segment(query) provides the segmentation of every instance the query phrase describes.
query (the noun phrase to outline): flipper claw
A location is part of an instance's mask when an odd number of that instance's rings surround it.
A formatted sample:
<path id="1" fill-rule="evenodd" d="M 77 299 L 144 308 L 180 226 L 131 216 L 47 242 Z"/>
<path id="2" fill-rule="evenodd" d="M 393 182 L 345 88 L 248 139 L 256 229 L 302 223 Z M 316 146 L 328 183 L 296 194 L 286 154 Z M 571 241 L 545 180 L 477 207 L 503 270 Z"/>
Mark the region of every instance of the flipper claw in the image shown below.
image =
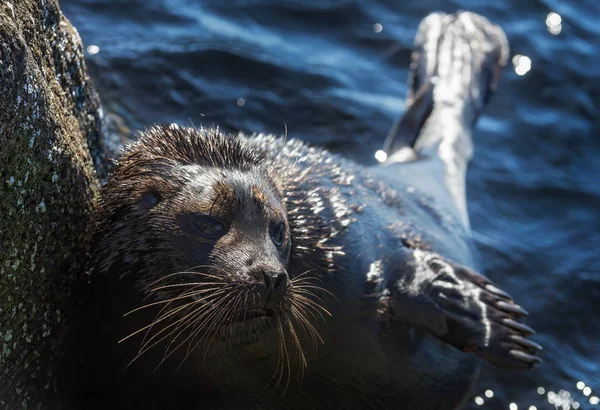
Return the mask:
<path id="1" fill-rule="evenodd" d="M 527 311 L 518 305 L 513 303 L 509 303 L 502 301 L 498 301 L 497 303 L 496 301 L 496 306 L 502 310 L 511 313 L 513 313 L 520 316 L 528 316 L 529 314 Z"/>
<path id="2" fill-rule="evenodd" d="M 436 304 L 445 318 L 447 331 L 443 334 L 432 332 L 442 340 L 464 351 L 476 354 L 495 366 L 513 369 L 528 369 L 541 361 L 535 355 L 543 349 L 539 344 L 527 338 L 536 332 L 531 328 L 518 320 L 527 315 L 527 311 L 503 295 L 508 295 L 483 276 L 466 267 L 451 262 L 436 254 L 430 254 L 420 258 L 436 276 L 431 280 L 426 291 L 428 295 Z"/>
<path id="3" fill-rule="evenodd" d="M 502 297 L 506 299 L 511 300 L 513 299 L 511 295 L 492 284 L 486 284 L 485 289 L 493 293 L 498 296 Z"/>
<path id="4" fill-rule="evenodd" d="M 510 350 L 509 353 L 513 358 L 520 361 L 530 365 L 530 367 L 537 364 L 541 363 L 542 361 L 539 357 L 529 354 L 519 350 Z"/>
<path id="5" fill-rule="evenodd" d="M 521 332 L 527 335 L 532 335 L 536 333 L 532 328 L 526 325 L 516 321 L 510 318 L 502 318 L 502 323 L 509 327 L 513 329 Z"/>

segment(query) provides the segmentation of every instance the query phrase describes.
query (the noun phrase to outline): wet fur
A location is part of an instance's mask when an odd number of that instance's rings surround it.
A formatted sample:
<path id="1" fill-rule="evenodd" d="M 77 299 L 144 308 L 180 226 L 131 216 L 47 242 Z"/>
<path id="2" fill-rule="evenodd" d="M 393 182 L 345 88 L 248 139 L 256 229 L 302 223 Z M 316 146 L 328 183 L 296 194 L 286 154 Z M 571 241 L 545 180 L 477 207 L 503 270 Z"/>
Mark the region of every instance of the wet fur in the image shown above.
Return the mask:
<path id="1" fill-rule="evenodd" d="M 137 359 L 118 380 L 131 388 L 135 386 L 148 394 L 148 386 L 190 389 L 216 399 L 221 406 L 241 400 L 252 392 L 263 392 L 262 398 L 279 397 L 285 390 L 286 404 L 297 400 L 299 407 L 313 401 L 302 392 L 317 391 L 322 382 L 332 377 L 339 379 L 338 402 L 353 401 L 348 395 L 355 391 L 372 396 L 373 404 L 411 399 L 404 390 L 421 378 L 417 385 L 435 384 L 459 400 L 467 389 L 477 368 L 475 361 L 448 347 L 444 347 L 418 330 L 391 323 L 385 298 L 376 297 L 375 286 L 364 279 L 370 263 L 407 248 L 409 244 L 445 250 L 429 241 L 460 231 L 450 217 L 440 218 L 444 214 L 431 199 L 417 193 L 405 194 L 378 182 L 370 172 L 325 151 L 316 149 L 294 140 L 285 142 L 272 136 L 231 137 L 214 130 L 154 126 L 125 152 L 104 189 L 96 223 L 96 261 L 92 282 L 98 305 L 96 315 L 120 324 L 111 329 L 109 340 L 99 337 L 93 342 L 95 354 L 111 346 L 97 375 L 106 375 L 107 367 L 122 370 L 131 359 Z M 321 306 L 304 313 L 304 326 L 295 321 L 297 334 L 304 350 L 292 349 L 294 336 L 284 326 L 287 352 L 286 364 L 279 363 L 284 356 L 277 351 L 277 334 L 271 333 L 259 354 L 255 351 L 230 350 L 226 344 L 214 349 L 208 356 L 199 348 L 200 354 L 184 345 L 177 354 L 172 355 L 173 345 L 158 345 L 148 349 L 138 349 L 153 335 L 142 332 L 118 344 L 119 340 L 157 320 L 158 305 L 152 313 L 137 311 L 123 318 L 123 314 L 147 304 L 181 295 L 181 289 L 155 289 L 171 284 L 169 274 L 189 271 L 184 280 L 192 281 L 197 262 L 189 260 L 189 249 L 171 245 L 175 233 L 180 230 L 175 218 L 185 210 L 199 206 L 198 212 L 206 212 L 216 205 L 224 214 L 235 213 L 239 196 L 234 185 L 216 183 L 215 197 L 201 203 L 183 188 L 196 178 L 198 169 L 210 169 L 207 175 L 222 176 L 221 172 L 245 172 L 255 178 L 247 197 L 263 206 L 268 196 L 285 211 L 292 241 L 286 265 L 290 278 L 306 279 L 308 298 Z M 407 375 L 414 362 L 431 349 L 444 351 L 446 365 L 431 363 L 421 366 L 423 375 Z M 241 365 L 250 355 L 263 356 L 260 362 Z M 223 256 L 235 243 L 217 243 Z M 235 162 L 221 155 L 212 156 L 217 152 L 235 153 Z M 342 363 L 348 370 L 340 380 L 337 368 Z M 398 347 L 404 344 L 411 355 L 398 354 Z M 218 276 L 218 269 L 196 270 Z M 461 378 L 443 376 L 460 370 Z M 391 224 L 401 216 L 405 225 Z M 217 392 L 223 389 L 229 392 L 225 397 Z M 390 396 L 388 391 L 392 385 L 397 387 Z M 437 368 L 435 375 L 427 368 Z M 221 263 L 208 260 L 207 265 Z M 423 229 L 429 223 L 433 230 Z"/>

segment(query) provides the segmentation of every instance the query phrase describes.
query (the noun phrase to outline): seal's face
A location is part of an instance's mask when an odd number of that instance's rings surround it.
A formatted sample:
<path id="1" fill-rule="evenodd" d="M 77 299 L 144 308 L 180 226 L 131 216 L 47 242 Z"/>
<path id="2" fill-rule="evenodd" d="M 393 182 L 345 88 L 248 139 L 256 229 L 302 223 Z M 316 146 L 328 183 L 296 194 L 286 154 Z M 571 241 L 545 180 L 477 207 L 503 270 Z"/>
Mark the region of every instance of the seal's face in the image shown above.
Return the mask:
<path id="1" fill-rule="evenodd" d="M 281 198 L 271 182 L 258 172 L 252 171 L 227 170 L 197 166 L 183 166 L 179 171 L 185 182 L 176 192 L 163 193 L 157 188 L 142 195 L 140 201 L 152 204 L 147 211 L 146 225 L 166 248 L 163 257 L 165 263 L 164 274 L 171 274 L 170 270 L 187 271 L 179 279 L 213 282 L 219 280 L 226 284 L 239 286 L 254 295 L 253 308 L 263 310 L 265 315 L 272 317 L 284 313 L 289 307 L 287 291 L 291 286 L 286 268 L 290 252 L 289 228 Z M 149 291 L 145 280 L 142 284 L 142 291 Z M 158 242 L 156 250 L 163 249 Z"/>
<path id="2" fill-rule="evenodd" d="M 113 278 L 121 286 L 132 286 L 146 304 L 134 310 L 154 309 L 153 320 L 138 327 L 132 335 L 146 334 L 139 351 L 140 355 L 160 342 L 166 345 L 165 358 L 182 346 L 187 348 L 186 356 L 199 350 L 206 356 L 209 347 L 220 352 L 239 352 L 258 343 L 265 354 L 273 355 L 269 343 L 287 338 L 301 351 L 292 321 L 298 319 L 303 328 L 314 331 L 303 310 L 315 309 L 305 277 L 289 278 L 287 270 L 290 254 L 291 240 L 282 191 L 275 177 L 264 166 L 261 159 L 235 140 L 216 134 L 203 135 L 191 129 L 152 128 L 126 151 L 103 190 L 96 224 L 97 248 L 95 276 Z"/>
<path id="3" fill-rule="evenodd" d="M 142 207 L 147 207 L 145 221 L 146 231 L 145 238 L 152 239 L 155 265 L 137 280 L 136 286 L 153 302 L 176 299 L 175 309 L 182 308 L 182 301 L 195 309 L 194 314 L 202 318 L 200 323 L 206 327 L 203 331 L 208 331 L 208 325 L 220 329 L 213 343 L 223 342 L 229 346 L 254 341 L 264 332 L 275 329 L 278 321 L 285 317 L 292 305 L 292 285 L 286 270 L 290 251 L 289 229 L 282 201 L 272 183 L 259 172 L 253 171 L 226 170 L 203 166 L 192 165 L 181 167 L 178 171 L 183 183 L 177 191 L 161 192 L 160 187 L 152 188 L 137 199 Z M 253 326 L 254 332 L 247 332 Z"/>

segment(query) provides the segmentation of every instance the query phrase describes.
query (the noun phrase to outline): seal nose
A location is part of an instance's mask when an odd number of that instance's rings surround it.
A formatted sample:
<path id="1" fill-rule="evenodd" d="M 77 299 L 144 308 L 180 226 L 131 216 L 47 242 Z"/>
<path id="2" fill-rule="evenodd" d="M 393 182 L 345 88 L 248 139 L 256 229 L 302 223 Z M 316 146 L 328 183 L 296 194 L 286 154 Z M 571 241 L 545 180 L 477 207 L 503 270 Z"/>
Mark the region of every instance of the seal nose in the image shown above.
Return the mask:
<path id="1" fill-rule="evenodd" d="M 270 295 L 279 298 L 284 295 L 287 284 L 287 272 L 263 272 L 264 281 L 267 291 Z"/>

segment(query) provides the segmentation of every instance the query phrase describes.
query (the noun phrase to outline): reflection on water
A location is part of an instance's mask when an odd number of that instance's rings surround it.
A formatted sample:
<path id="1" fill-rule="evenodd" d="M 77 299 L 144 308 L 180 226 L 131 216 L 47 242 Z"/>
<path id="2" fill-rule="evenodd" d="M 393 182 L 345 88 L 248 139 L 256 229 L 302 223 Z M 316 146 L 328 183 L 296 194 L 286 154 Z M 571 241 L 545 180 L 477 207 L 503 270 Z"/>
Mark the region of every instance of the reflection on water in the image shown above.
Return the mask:
<path id="1" fill-rule="evenodd" d="M 561 33 L 562 29 L 562 19 L 560 15 L 558 13 L 554 12 L 550 12 L 547 16 L 546 20 L 546 24 L 549 32 L 554 35 L 557 35 Z"/>
<path id="2" fill-rule="evenodd" d="M 97 45 L 89 45 L 86 49 L 87 53 L 89 53 L 89 55 L 94 55 L 99 53 L 100 49 Z"/>
<path id="3" fill-rule="evenodd" d="M 536 389 L 537 394 L 546 400 L 548 404 L 553 406 L 553 408 L 561 410 L 593 409 L 600 403 L 600 398 L 593 395 L 592 387 L 586 386 L 584 381 L 580 381 L 576 383 L 576 389 L 573 393 L 567 390 L 561 389 L 557 392 L 547 390 L 541 386 Z M 475 396 L 473 401 L 478 406 L 483 406 L 492 404 L 490 400 L 495 396 L 493 390 L 488 389 L 481 395 Z M 508 404 L 508 410 L 517 410 L 521 409 L 534 410 L 538 410 L 537 406 L 533 404 L 513 402 Z M 587 405 L 587 407 L 581 407 Z"/>
<path id="4" fill-rule="evenodd" d="M 383 150 L 377 150 L 374 155 L 375 159 L 379 162 L 385 162 L 387 159 L 387 153 Z"/>
<path id="5" fill-rule="evenodd" d="M 512 61 L 516 75 L 522 76 L 529 72 L 531 68 L 531 59 L 528 57 L 520 54 L 516 54 L 512 59 Z"/>
<path id="6" fill-rule="evenodd" d="M 119 113 L 134 130 L 155 122 L 219 126 L 228 131 L 271 132 L 316 143 L 368 165 L 386 159 L 378 153 L 389 130 L 403 110 L 411 46 L 420 19 L 443 4 L 446 12 L 464 8 L 486 16 L 504 28 L 511 44 L 512 67 L 506 69 L 499 87 L 475 134 L 475 152 L 468 177 L 468 203 L 473 234 L 488 276 L 513 295 L 530 313 L 528 323 L 537 330 L 536 340 L 544 346 L 543 364 L 533 372 L 509 372 L 486 366 L 468 409 L 597 409 L 600 393 L 600 308 L 600 263 L 597 252 L 600 247 L 600 183 L 600 120 L 600 2 L 553 0 L 471 0 L 406 2 L 387 0 L 320 1 L 240 0 L 223 1 L 203 0 L 61 0 L 61 6 L 78 30 L 87 48 L 88 64 L 108 111 Z"/>

